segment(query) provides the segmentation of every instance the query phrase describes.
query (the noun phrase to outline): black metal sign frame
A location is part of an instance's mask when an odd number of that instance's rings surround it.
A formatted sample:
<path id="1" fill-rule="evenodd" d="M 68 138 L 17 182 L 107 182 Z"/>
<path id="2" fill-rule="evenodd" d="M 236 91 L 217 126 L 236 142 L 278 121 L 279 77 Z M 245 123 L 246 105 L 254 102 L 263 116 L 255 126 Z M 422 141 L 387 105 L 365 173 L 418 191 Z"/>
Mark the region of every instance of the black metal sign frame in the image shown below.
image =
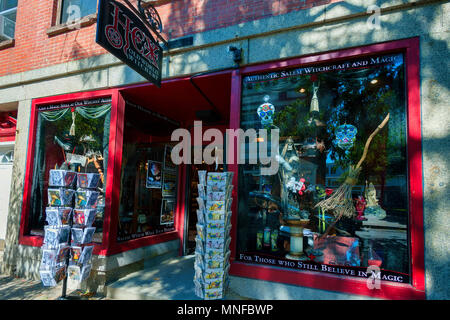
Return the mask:
<path id="1" fill-rule="evenodd" d="M 112 54 L 118 58 L 149 81 L 159 87 L 161 84 L 162 64 L 163 50 L 159 44 L 155 39 L 152 32 L 160 39 L 162 38 L 155 28 L 146 21 L 146 15 L 142 14 L 126 0 L 125 1 L 129 7 L 115 0 L 99 0 L 96 42 Z"/>

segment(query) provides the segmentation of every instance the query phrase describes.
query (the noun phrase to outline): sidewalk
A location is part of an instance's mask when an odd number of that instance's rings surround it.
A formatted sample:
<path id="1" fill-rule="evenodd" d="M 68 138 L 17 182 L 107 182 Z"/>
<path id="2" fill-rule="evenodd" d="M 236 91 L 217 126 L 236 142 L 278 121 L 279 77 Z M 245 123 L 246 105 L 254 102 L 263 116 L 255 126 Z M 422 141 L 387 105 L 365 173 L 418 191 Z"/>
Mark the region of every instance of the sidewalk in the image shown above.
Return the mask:
<path id="1" fill-rule="evenodd" d="M 117 281 L 107 284 L 107 297 L 96 294 L 86 294 L 80 290 L 73 291 L 69 286 L 67 289 L 67 295 L 69 299 L 74 298 L 84 300 L 203 300 L 194 295 L 194 255 L 179 257 L 174 257 L 170 254 L 166 254 L 148 260 L 143 270 L 128 275 Z M 0 273 L 0 300 L 56 300 L 60 298 L 62 293 L 62 281 L 55 287 L 44 287 L 40 281 L 24 279 L 6 275 Z M 252 300 L 241 296 L 228 287 L 223 300 Z"/>
<path id="2" fill-rule="evenodd" d="M 62 289 L 62 281 L 57 287 L 44 287 L 40 281 L 29 280 L 21 278 L 16 278 L 8 275 L 0 274 L 0 300 L 56 300 L 61 297 Z M 103 297 L 94 295 L 94 296 L 83 295 L 79 290 L 71 292 L 68 289 L 67 294 L 68 298 L 74 297 L 83 300 L 101 300 L 106 299 Z"/>
<path id="3" fill-rule="evenodd" d="M 203 300 L 195 295 L 194 284 L 194 267 L 195 255 L 191 255 L 179 257 L 174 257 L 169 254 L 152 258 L 144 265 L 144 269 L 130 274 L 117 281 L 106 285 L 107 293 L 107 298 L 116 300 Z M 240 296 L 230 288 L 226 288 L 223 300 L 250 300 L 249 298 Z"/>

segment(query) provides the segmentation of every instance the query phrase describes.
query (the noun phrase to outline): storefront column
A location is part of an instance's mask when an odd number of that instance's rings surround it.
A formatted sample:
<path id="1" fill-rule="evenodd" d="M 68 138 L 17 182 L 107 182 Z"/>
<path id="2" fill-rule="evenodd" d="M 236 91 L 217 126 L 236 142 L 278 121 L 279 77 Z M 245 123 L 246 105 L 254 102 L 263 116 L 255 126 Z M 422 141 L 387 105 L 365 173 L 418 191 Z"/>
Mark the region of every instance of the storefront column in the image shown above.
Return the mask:
<path id="1" fill-rule="evenodd" d="M 16 137 L 14 151 L 14 160 L 11 185 L 9 208 L 7 220 L 7 226 L 5 242 L 5 249 L 2 266 L 1 272 L 12 274 L 16 268 L 19 249 L 19 235 L 22 204 L 22 199 L 24 186 L 25 170 L 27 154 L 27 149 L 31 108 L 31 100 L 23 100 L 18 102 L 18 111 L 17 118 Z M 17 270 L 17 273 L 24 274 L 29 274 L 31 270 Z M 33 259 L 32 255 L 26 259 Z"/>

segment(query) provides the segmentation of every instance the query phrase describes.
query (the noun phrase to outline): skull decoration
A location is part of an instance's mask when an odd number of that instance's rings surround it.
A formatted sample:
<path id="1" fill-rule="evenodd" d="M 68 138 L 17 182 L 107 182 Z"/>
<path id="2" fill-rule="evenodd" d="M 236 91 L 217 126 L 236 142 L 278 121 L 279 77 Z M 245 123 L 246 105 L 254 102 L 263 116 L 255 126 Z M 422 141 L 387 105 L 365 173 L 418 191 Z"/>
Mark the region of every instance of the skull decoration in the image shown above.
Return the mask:
<path id="1" fill-rule="evenodd" d="M 272 118 L 275 112 L 275 108 L 272 104 L 268 102 L 270 98 L 267 94 L 265 97 L 264 95 L 264 103 L 259 106 L 257 110 L 258 115 L 261 119 L 261 124 L 264 126 L 270 125 L 274 122 Z"/>
<path id="2" fill-rule="evenodd" d="M 335 132 L 336 138 L 334 142 L 340 148 L 344 150 L 347 150 L 351 148 L 356 138 L 357 130 L 355 126 L 347 124 L 345 124 L 338 127 Z"/>

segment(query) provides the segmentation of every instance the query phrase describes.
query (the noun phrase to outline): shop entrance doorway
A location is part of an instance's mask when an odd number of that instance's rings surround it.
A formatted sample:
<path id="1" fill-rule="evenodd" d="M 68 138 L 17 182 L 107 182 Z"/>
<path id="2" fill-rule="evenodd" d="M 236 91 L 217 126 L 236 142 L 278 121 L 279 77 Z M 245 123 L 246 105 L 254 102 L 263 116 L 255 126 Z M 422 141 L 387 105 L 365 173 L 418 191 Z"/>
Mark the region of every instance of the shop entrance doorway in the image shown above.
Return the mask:
<path id="1" fill-rule="evenodd" d="M 123 99 L 123 118 L 123 143 L 119 145 L 122 155 L 119 195 L 117 236 L 115 240 L 118 246 L 135 248 L 180 239 L 178 250 L 180 255 L 194 253 L 197 219 L 196 204 L 198 176 L 198 170 L 208 170 L 217 171 L 215 166 L 209 167 L 203 164 L 183 163 L 175 165 L 171 160 L 171 148 L 181 143 L 180 137 L 172 139 L 172 135 L 176 129 L 184 129 L 190 135 L 192 147 L 195 143 L 195 135 L 199 133 L 194 128 L 196 121 L 201 121 L 201 134 L 210 128 L 218 129 L 223 132 L 229 125 L 230 120 L 231 78 L 231 70 L 210 73 L 163 81 L 161 89 L 149 84 L 141 84 L 121 89 L 120 93 Z M 150 183 L 148 179 L 151 165 L 159 165 L 161 173 L 160 183 Z M 205 141 L 205 146 L 211 143 Z"/>
<path id="2" fill-rule="evenodd" d="M 187 184 L 188 191 L 187 196 L 185 223 L 185 238 L 183 254 L 185 255 L 189 255 L 194 253 L 196 244 L 195 239 L 197 232 L 196 225 L 198 221 L 197 216 L 198 204 L 197 200 L 198 194 L 198 188 L 197 186 L 199 182 L 198 174 L 198 170 L 215 171 L 223 171 L 223 165 L 218 166 L 217 170 L 216 170 L 215 165 L 210 165 L 204 163 L 200 164 L 188 165 Z"/>

